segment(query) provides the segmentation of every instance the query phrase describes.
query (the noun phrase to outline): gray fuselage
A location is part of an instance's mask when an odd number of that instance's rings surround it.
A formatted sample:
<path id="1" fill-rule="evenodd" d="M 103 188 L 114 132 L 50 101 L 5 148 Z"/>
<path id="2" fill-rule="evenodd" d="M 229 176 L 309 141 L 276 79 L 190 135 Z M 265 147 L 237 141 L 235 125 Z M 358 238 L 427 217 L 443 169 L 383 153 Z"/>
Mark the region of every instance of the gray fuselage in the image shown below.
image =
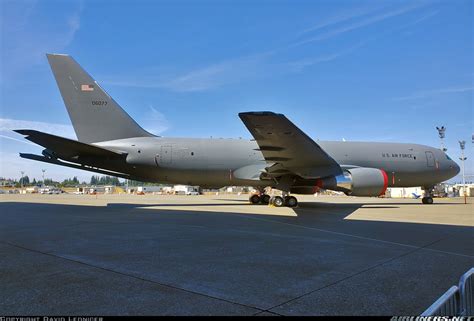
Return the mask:
<path id="1" fill-rule="evenodd" d="M 272 186 L 272 181 L 267 180 L 239 179 L 233 176 L 233 172 L 245 166 L 258 164 L 262 165 L 266 163 L 257 143 L 252 140 L 238 139 L 200 139 L 184 138 L 140 137 L 101 142 L 94 145 L 117 151 L 128 153 L 127 160 L 127 171 L 132 173 L 137 179 L 162 183 L 197 185 L 205 187 L 238 186 Z M 394 187 L 431 186 L 455 176 L 459 171 L 458 165 L 439 149 L 419 144 L 395 143 L 316 141 L 324 150 L 345 169 L 357 167 L 365 167 L 383 169 L 388 175 L 388 186 Z M 113 171 L 121 168 L 109 168 Z"/>

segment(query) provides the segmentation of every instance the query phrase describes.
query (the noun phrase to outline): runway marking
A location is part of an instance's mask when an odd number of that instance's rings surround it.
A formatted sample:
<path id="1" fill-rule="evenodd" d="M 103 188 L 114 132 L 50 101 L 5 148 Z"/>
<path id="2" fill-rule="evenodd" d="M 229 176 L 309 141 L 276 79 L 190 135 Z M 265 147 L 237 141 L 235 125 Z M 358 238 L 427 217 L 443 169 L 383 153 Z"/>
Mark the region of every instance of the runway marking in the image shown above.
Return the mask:
<path id="1" fill-rule="evenodd" d="M 265 309 L 256 307 L 249 305 L 241 303 L 235 302 L 225 299 L 183 288 L 177 286 L 159 282 L 134 275 L 129 274 L 111 269 L 98 266 L 92 264 L 50 253 L 28 248 L 26 247 L 11 243 L 10 242 L 0 241 L 0 243 L 35 253 L 37 253 L 68 261 L 84 265 L 90 267 L 109 272 L 143 281 L 153 283 L 165 287 L 205 297 L 244 307 L 255 310 L 258 310 L 257 314 L 266 310 Z"/>
<path id="2" fill-rule="evenodd" d="M 421 248 L 419 246 L 389 241 L 372 238 L 339 232 L 328 230 L 311 227 L 295 224 L 284 222 L 277 221 L 270 219 L 252 217 L 246 216 L 240 214 L 232 213 L 228 213 L 230 214 L 247 218 L 257 220 L 275 223 L 282 224 L 294 227 L 318 231 L 332 234 L 350 237 L 384 243 L 417 249 Z M 474 258 L 474 256 L 468 255 L 452 252 L 426 248 L 422 247 L 424 250 L 429 251 L 447 254 L 469 258 Z"/>
<path id="3" fill-rule="evenodd" d="M 332 286 L 364 273 L 386 264 L 403 257 L 411 254 L 419 250 L 423 250 L 425 248 L 445 239 L 446 238 L 441 238 L 441 239 L 431 242 L 421 247 L 417 247 L 417 248 L 400 255 L 396 256 L 385 261 L 374 265 L 370 267 L 348 276 L 316 289 L 305 293 L 296 297 L 274 306 L 264 311 L 265 312 L 277 313 L 273 311 L 269 311 L 282 306 L 306 296 L 310 295 L 316 292 Z M 263 312 L 259 312 L 253 315 L 255 315 Z"/>

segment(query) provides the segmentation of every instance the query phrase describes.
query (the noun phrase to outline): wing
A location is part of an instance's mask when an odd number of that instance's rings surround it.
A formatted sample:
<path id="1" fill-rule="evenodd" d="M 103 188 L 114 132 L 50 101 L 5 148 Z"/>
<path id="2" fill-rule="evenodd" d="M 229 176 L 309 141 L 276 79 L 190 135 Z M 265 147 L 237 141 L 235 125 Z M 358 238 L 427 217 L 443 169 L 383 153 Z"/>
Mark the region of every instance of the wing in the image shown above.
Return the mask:
<path id="1" fill-rule="evenodd" d="M 281 176 L 287 174 L 296 175 L 306 179 L 323 177 L 342 174 L 342 170 L 338 163 L 331 157 L 314 141 L 283 115 L 270 112 L 245 112 L 238 115 L 255 139 L 266 161 L 272 165 L 267 168 L 267 172 L 273 176 L 277 173 Z"/>
<path id="2" fill-rule="evenodd" d="M 69 139 L 33 130 L 16 130 L 14 131 L 25 136 L 26 139 L 44 147 L 48 150 L 53 152 L 58 157 L 68 159 L 76 157 L 95 157 L 97 156 L 109 159 L 114 158 L 124 158 L 127 154 L 108 150 L 103 148 Z"/>

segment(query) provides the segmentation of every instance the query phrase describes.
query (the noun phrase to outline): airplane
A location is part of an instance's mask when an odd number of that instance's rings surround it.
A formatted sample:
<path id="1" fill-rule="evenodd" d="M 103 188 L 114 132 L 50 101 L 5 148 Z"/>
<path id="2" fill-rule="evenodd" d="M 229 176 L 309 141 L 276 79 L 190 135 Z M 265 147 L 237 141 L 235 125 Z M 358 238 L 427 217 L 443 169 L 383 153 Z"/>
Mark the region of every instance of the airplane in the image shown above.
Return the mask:
<path id="1" fill-rule="evenodd" d="M 413 198 L 417 199 L 421 197 L 423 195 L 416 194 L 418 193 L 413 192 L 412 194 Z"/>
<path id="2" fill-rule="evenodd" d="M 352 196 L 383 196 L 388 187 L 407 187 L 422 186 L 424 190 L 423 204 L 433 204 L 433 186 L 458 174 L 459 166 L 442 150 L 424 145 L 405 143 L 360 142 L 342 141 L 315 141 L 303 132 L 284 115 L 268 111 L 243 112 L 238 115 L 254 139 L 222 139 L 172 138 L 153 135 L 138 125 L 71 56 L 63 54 L 46 54 L 78 139 L 74 140 L 30 129 L 14 130 L 29 140 L 45 148 L 41 155 L 21 153 L 19 157 L 133 180 L 172 184 L 198 185 L 204 188 L 214 188 L 226 186 L 252 186 L 259 192 L 249 195 L 250 204 L 270 204 L 276 207 L 297 207 L 298 201 L 294 194 L 312 194 L 321 190 L 339 191 Z M 272 197 L 267 191 L 269 187 L 273 190 Z"/>

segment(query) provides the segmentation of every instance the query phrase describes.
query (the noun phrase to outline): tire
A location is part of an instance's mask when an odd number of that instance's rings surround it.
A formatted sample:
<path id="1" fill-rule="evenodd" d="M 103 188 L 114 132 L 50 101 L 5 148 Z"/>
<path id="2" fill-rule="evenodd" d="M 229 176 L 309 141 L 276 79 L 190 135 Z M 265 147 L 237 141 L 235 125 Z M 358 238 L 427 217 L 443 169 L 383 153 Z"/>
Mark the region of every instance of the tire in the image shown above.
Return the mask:
<path id="1" fill-rule="evenodd" d="M 256 194 L 254 194 L 249 197 L 249 199 L 250 203 L 254 205 L 259 204 L 261 200 L 260 196 Z"/>
<path id="2" fill-rule="evenodd" d="M 273 197 L 272 201 L 272 205 L 276 207 L 281 207 L 285 205 L 285 202 L 283 198 L 279 196 L 274 196 L 276 197 Z"/>
<path id="3" fill-rule="evenodd" d="M 422 199 L 422 203 L 425 204 L 433 204 L 433 198 L 431 197 L 423 197 Z"/>
<path id="4" fill-rule="evenodd" d="M 286 197 L 285 198 L 285 205 L 292 208 L 297 206 L 298 204 L 298 203 L 297 199 L 293 196 L 288 196 Z"/>
<path id="5" fill-rule="evenodd" d="M 262 204 L 269 204 L 270 202 L 270 197 L 271 199 L 270 195 L 266 194 L 264 194 L 261 196 L 261 200 Z"/>

